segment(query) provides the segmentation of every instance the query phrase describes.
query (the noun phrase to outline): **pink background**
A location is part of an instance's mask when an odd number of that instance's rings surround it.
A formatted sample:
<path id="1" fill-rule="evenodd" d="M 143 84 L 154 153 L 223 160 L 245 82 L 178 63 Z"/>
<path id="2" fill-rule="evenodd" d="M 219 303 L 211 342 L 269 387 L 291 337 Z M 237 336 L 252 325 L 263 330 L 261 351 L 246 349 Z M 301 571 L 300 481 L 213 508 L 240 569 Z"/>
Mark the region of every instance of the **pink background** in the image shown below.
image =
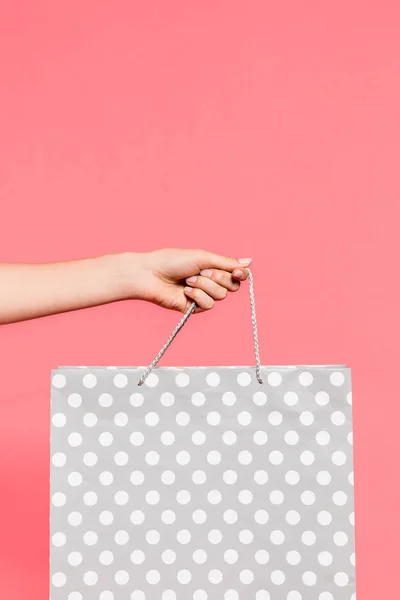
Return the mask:
<path id="1" fill-rule="evenodd" d="M 144 251 L 161 246 L 201 247 L 254 259 L 263 364 L 347 362 L 353 368 L 355 439 L 358 600 L 398 597 L 400 580 L 400 487 L 397 479 L 400 448 L 399 423 L 399 302 L 400 8 L 395 0 L 337 2 L 196 1 L 109 2 L 89 0 L 64 3 L 13 1 L 3 7 L 0 23 L 0 261 L 52 261 L 126 250 Z M 0 390 L 0 597 L 9 600 L 44 600 L 48 594 L 49 472 L 49 369 L 61 364 L 143 364 L 149 361 L 179 317 L 145 304 L 127 302 L 0 328 L 1 385 Z M 206 314 L 194 318 L 166 356 L 163 364 L 244 364 L 253 362 L 247 289 Z"/>

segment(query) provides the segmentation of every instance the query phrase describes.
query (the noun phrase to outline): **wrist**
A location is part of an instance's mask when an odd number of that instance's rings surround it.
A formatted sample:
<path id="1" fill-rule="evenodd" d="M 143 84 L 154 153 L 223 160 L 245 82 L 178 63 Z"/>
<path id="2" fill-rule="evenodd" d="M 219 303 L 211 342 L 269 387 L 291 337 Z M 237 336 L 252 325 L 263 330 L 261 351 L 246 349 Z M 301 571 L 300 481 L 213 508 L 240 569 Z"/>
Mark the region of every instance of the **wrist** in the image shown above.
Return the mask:
<path id="1" fill-rule="evenodd" d="M 141 299 L 145 296 L 146 280 L 148 277 L 148 270 L 146 267 L 146 259 L 147 253 L 141 253 L 126 252 L 110 256 L 111 260 L 111 266 L 112 278 L 116 287 L 116 292 L 120 300 L 131 299 Z"/>

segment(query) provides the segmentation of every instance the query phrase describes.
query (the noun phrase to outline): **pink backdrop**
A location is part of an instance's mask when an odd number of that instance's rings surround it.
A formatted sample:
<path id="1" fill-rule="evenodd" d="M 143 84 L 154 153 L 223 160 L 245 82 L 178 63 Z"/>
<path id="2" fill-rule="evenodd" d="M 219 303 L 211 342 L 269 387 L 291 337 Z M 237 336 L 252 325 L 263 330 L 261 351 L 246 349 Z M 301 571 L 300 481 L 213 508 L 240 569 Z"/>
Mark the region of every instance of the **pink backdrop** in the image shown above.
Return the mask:
<path id="1" fill-rule="evenodd" d="M 131 249 L 141 251 L 164 246 L 203 246 L 218 252 L 254 258 L 263 364 L 347 362 L 353 369 L 355 434 L 358 600 L 398 597 L 400 579 L 400 487 L 398 482 L 399 434 L 399 270 L 400 8 L 395 0 L 316 2 L 216 1 L 106 1 L 31 2 L 16 0 L 3 7 L 0 23 L 0 261 L 52 261 Z M 150 360 L 179 317 L 152 306 L 128 302 L 4 327 L 0 331 L 1 386 L 0 391 L 0 597 L 9 600 L 45 600 L 48 588 L 49 478 L 49 369 L 60 364 L 143 364 Z M 163 364 L 242 364 L 253 362 L 247 290 L 205 315 L 195 317 L 167 354 Z"/>

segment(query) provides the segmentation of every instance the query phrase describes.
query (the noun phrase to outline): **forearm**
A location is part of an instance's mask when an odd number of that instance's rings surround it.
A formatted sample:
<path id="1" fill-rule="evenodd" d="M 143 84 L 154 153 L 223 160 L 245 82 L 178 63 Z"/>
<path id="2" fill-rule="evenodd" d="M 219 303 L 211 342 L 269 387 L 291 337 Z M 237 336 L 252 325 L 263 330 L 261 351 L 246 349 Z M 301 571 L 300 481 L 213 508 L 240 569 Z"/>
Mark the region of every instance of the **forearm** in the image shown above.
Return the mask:
<path id="1" fill-rule="evenodd" d="M 0 324 L 9 323 L 112 302 L 132 297 L 134 292 L 133 282 L 135 254 L 125 253 L 65 262 L 42 264 L 0 264 Z"/>

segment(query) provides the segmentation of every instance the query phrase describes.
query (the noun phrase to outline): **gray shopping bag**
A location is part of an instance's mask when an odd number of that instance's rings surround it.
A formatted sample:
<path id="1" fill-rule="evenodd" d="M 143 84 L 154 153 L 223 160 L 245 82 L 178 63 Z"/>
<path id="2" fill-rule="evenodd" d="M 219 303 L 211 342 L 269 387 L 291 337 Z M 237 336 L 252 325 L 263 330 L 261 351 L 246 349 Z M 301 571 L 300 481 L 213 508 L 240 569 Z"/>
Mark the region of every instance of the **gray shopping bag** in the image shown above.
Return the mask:
<path id="1" fill-rule="evenodd" d="M 355 600 L 352 423 L 350 370 L 343 366 L 302 366 L 270 367 L 260 366 L 252 278 L 250 273 L 250 292 L 257 367 L 154 367 L 195 307 L 190 308 L 150 367 L 60 367 L 52 372 L 51 405 L 51 600 Z"/>

